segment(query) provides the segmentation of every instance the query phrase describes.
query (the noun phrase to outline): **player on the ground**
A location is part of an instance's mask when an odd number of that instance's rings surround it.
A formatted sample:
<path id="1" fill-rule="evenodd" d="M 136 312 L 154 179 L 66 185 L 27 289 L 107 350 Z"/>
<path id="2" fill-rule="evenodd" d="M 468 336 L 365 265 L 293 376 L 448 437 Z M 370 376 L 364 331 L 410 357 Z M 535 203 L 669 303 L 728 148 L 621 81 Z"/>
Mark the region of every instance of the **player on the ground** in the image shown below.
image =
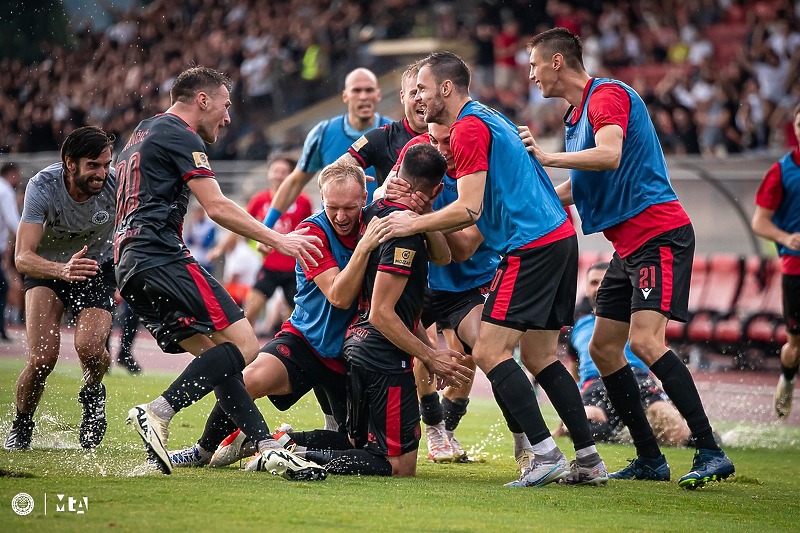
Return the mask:
<path id="1" fill-rule="evenodd" d="M 556 358 L 558 334 L 563 325 L 571 324 L 575 301 L 577 269 L 577 239 L 547 175 L 535 159 L 527 155 L 515 127 L 505 116 L 469 98 L 470 70 L 455 53 L 433 53 L 422 61 L 417 81 L 417 99 L 424 105 L 426 121 L 450 126 L 458 198 L 446 208 L 418 217 L 405 210 L 381 221 L 381 240 L 425 231 L 461 228 L 477 223 L 487 245 L 503 256 L 491 285 L 473 355 L 476 363 L 487 375 L 506 419 L 516 421 L 527 435 L 536 455 L 531 468 L 524 470 L 513 486 L 541 486 L 565 478 L 570 482 L 602 484 L 607 478 L 605 467 L 592 441 L 577 387 L 568 371 Z M 574 433 L 577 459 L 571 467 L 551 436 L 543 419 L 530 381 L 512 357 L 512 351 L 519 341 L 523 344 L 526 366 L 549 385 L 547 390 L 558 396 L 552 402 L 565 407 L 563 414 Z"/>
<path id="2" fill-rule="evenodd" d="M 589 354 L 589 344 L 596 319 L 595 314 L 591 313 L 577 319 L 571 331 L 568 347 L 570 354 L 577 359 L 577 378 L 582 398 L 595 441 L 618 441 L 624 425 L 610 404 L 600 373 Z M 685 446 L 690 437 L 690 432 L 686 423 L 653 378 L 646 365 L 632 353 L 626 344 L 625 355 L 639 384 L 640 396 L 648 419 L 660 444 L 671 446 Z M 598 289 L 610 263 L 596 263 L 588 269 L 585 292 L 592 309 L 596 309 L 596 298 Z M 560 422 L 558 427 L 553 433 L 554 437 L 568 434 L 568 429 Z"/>
<path id="3" fill-rule="evenodd" d="M 27 340 L 29 349 L 28 359 L 18 379 L 16 393 L 16 415 L 5 443 L 7 450 L 30 450 L 34 426 L 33 415 L 44 391 L 46 378 L 53 370 L 58 359 L 61 341 L 60 329 L 64 313 L 69 310 L 76 319 L 74 345 L 82 366 L 85 383 L 77 396 L 83 410 L 78 439 L 83 448 L 94 448 L 102 442 L 107 426 L 105 411 L 106 390 L 102 380 L 111 362 L 105 345 L 111 329 L 113 302 L 115 288 L 112 237 L 115 202 L 115 178 L 111 163 L 114 138 L 97 127 L 81 127 L 69 134 L 61 147 L 61 162 L 48 166 L 31 179 L 26 189 L 22 216 L 17 232 L 15 260 L 17 268 L 24 277 Z"/>
<path id="4" fill-rule="evenodd" d="M 192 67 L 182 72 L 176 79 L 170 92 L 172 104 L 167 112 L 142 121 L 133 132 L 117 163 L 117 215 L 114 241 L 117 279 L 121 294 L 167 353 L 188 351 L 196 356 L 164 393 L 148 404 L 137 405 L 129 411 L 129 420 L 142 438 L 151 458 L 164 473 L 171 473 L 172 467 L 167 450 L 168 425 L 177 412 L 197 401 L 213 390 L 222 409 L 254 440 L 265 455 L 278 446 L 243 383 L 242 370 L 257 357 L 259 346 L 254 331 L 240 309 L 216 279 L 198 265 L 182 241 L 180 232 L 191 192 L 214 221 L 229 230 L 296 257 L 304 267 L 316 266 L 319 239 L 302 231 L 282 235 L 267 228 L 222 194 L 205 152 L 205 143 L 215 143 L 220 128 L 229 125 L 230 81 L 224 74 L 206 67 Z M 324 478 L 324 471 L 296 457 L 310 478 Z"/>
<path id="5" fill-rule="evenodd" d="M 795 149 L 773 164 L 764 177 L 755 198 L 756 207 L 752 220 L 752 228 L 760 236 L 775 242 L 781 258 L 783 313 L 787 328 L 787 342 L 782 346 L 780 354 L 781 371 L 774 398 L 774 412 L 779 419 L 786 419 L 791 412 L 795 381 L 800 363 L 800 151 Z M 794 135 L 800 140 L 800 104 L 793 111 Z"/>
<path id="6" fill-rule="evenodd" d="M 316 266 L 306 269 L 296 268 L 297 284 L 296 308 L 279 333 L 262 348 L 255 361 L 243 370 L 245 386 L 253 399 L 267 396 L 278 409 L 285 410 L 292 406 L 313 387 L 320 387 L 325 391 L 340 426 L 344 427 L 346 415 L 346 388 L 345 365 L 340 353 L 347 327 L 355 316 L 358 295 L 369 255 L 378 244 L 374 232 L 368 228 L 360 240 L 361 212 L 366 198 L 365 175 L 358 166 L 344 162 L 336 162 L 324 168 L 319 177 L 319 185 L 325 208 L 298 225 L 320 238 L 322 255 Z M 194 446 L 170 453 L 174 466 L 224 466 L 254 453 L 254 442 L 240 431 L 212 457 L 212 453 L 237 427 L 217 404 L 207 421 L 204 434 Z"/>
<path id="7" fill-rule="evenodd" d="M 530 78 L 541 90 L 544 98 L 563 97 L 572 107 L 566 122 L 566 153 L 543 153 L 528 131 L 524 131 L 530 150 L 543 165 L 570 169 L 570 178 L 556 189 L 564 205 L 576 204 L 585 234 L 602 231 L 616 249 L 597 296 L 597 320 L 589 350 L 599 369 L 614 408 L 631 432 L 638 455 L 627 467 L 611 474 L 610 478 L 668 480 L 671 473 L 639 401 L 638 384 L 624 356 L 624 346 L 630 337 L 631 350 L 649 366 L 691 429 L 697 448 L 691 471 L 679 479 L 679 486 L 690 489 L 734 474 L 734 465 L 718 446 L 690 372 L 674 352 L 665 349 L 665 330 L 668 319 L 687 320 L 688 295 L 695 242 L 692 225 L 670 184 L 666 163 L 644 103 L 634 90 L 617 80 L 591 78 L 582 65 L 582 44 L 577 36 L 561 27 L 535 35 L 530 45 Z"/>
<path id="8" fill-rule="evenodd" d="M 299 195 L 303 188 L 319 170 L 338 159 L 366 132 L 389 124 L 392 120 L 377 113 L 376 108 L 381 99 L 381 93 L 375 74 L 364 68 L 357 68 L 349 73 L 345 79 L 345 87 L 342 94 L 342 99 L 349 109 L 346 113 L 318 123 L 306 137 L 300 161 L 275 194 L 264 223 L 271 228 Z M 372 181 L 367 184 L 369 203 L 376 186 L 376 182 Z M 367 168 L 366 175 L 374 177 L 373 168 Z"/>

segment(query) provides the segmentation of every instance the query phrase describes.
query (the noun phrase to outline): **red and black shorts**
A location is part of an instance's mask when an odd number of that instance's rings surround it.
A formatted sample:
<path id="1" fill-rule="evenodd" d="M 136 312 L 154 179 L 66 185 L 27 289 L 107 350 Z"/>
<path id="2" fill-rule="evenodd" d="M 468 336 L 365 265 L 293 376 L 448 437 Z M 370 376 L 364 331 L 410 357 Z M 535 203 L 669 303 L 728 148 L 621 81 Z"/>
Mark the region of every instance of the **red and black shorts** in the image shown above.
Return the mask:
<path id="1" fill-rule="evenodd" d="M 266 269 L 263 265 L 257 276 L 253 289 L 257 290 L 269 298 L 273 295 L 276 289 L 280 287 L 286 299 L 290 306 L 294 307 L 294 297 L 297 291 L 296 279 L 296 275 L 294 271 L 285 272 Z"/>
<path id="2" fill-rule="evenodd" d="M 688 301 L 695 244 L 695 237 L 691 223 L 687 225 L 668 231 L 649 240 L 629 256 L 623 259 L 615 252 L 597 293 L 597 316 L 623 322 L 630 322 L 630 317 L 633 312 L 644 310 L 656 311 L 671 319 L 684 322 L 688 319 Z"/>
<path id="3" fill-rule="evenodd" d="M 287 371 L 292 390 L 291 394 L 281 395 L 268 395 L 269 399 L 278 410 L 285 411 L 294 405 L 313 388 L 321 386 L 327 397 L 339 426 L 344 427 L 346 419 L 347 393 L 347 382 L 343 358 L 339 357 L 324 361 L 315 351 L 306 340 L 292 333 L 282 331 L 261 348 L 260 352 L 272 354 L 282 362 Z"/>
<path id="4" fill-rule="evenodd" d="M 463 291 L 457 292 L 434 290 L 426 290 L 421 322 L 426 329 L 435 323 L 442 329 L 449 329 L 456 330 L 467 315 L 476 307 L 485 304 L 489 289 L 488 285 L 473 288 Z"/>
<path id="5" fill-rule="evenodd" d="M 489 289 L 489 295 L 484 306 L 482 321 L 521 331 L 532 330 L 559 330 L 566 325 L 572 325 L 575 306 L 578 263 L 577 237 L 573 235 L 546 245 L 529 249 L 520 249 L 509 252 L 501 261 Z"/>
<path id="6" fill-rule="evenodd" d="M 394 374 L 388 374 L 371 371 L 352 363 L 348 367 L 348 431 L 357 448 L 363 447 L 376 455 L 397 456 L 416 451 L 419 447 L 419 441 L 421 434 L 419 408 L 416 385 L 413 372 Z"/>
<path id="7" fill-rule="evenodd" d="M 156 340 L 163 351 L 169 353 L 179 353 L 186 352 L 178 343 L 197 334 L 209 334 L 219 331 L 244 318 L 244 313 L 218 281 L 192 258 L 185 258 L 178 261 L 150 268 L 134 274 L 120 289 L 120 293 Z"/>
<path id="8" fill-rule="evenodd" d="M 23 284 L 26 291 L 35 287 L 41 286 L 46 287 L 53 291 L 62 302 L 65 309 L 75 317 L 83 310 L 89 308 L 97 308 L 112 312 L 114 308 L 114 295 L 116 288 L 116 281 L 113 261 L 108 261 L 99 265 L 99 271 L 95 276 L 89 277 L 84 281 L 77 281 L 71 282 L 59 279 L 43 279 L 24 276 Z"/>
<path id="9" fill-rule="evenodd" d="M 783 311 L 784 319 L 786 323 L 788 333 L 795 335 L 800 335 L 800 275 L 794 275 L 782 274 L 782 289 Z"/>

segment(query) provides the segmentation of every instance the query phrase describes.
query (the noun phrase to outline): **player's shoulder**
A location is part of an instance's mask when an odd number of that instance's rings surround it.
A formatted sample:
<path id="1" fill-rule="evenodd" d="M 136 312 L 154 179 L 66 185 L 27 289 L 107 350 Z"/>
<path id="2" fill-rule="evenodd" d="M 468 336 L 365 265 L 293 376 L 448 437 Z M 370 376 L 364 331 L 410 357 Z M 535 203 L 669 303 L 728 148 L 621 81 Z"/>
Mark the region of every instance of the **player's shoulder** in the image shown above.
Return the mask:
<path id="1" fill-rule="evenodd" d="M 45 189 L 50 188 L 59 183 L 63 178 L 63 164 L 59 162 L 50 165 L 36 173 L 30 180 L 28 186 L 33 186 L 39 189 Z"/>

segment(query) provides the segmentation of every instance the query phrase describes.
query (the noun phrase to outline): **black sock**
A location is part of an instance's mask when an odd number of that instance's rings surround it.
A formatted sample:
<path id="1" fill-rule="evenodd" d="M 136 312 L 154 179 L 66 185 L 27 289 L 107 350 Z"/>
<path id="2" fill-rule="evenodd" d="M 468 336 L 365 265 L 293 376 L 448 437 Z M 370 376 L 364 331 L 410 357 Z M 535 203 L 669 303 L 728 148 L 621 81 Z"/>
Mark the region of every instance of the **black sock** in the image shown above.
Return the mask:
<path id="1" fill-rule="evenodd" d="M 693 436 L 697 447 L 714 450 L 719 450 L 719 446 L 715 442 L 710 424 L 703 407 L 702 402 L 691 374 L 688 369 L 670 349 L 650 367 L 652 371 L 661 382 L 664 390 L 680 413 L 685 418 Z"/>
<path id="2" fill-rule="evenodd" d="M 492 385 L 492 393 L 502 413 L 510 432 L 519 434 L 524 432 L 520 424 L 514 417 L 511 412 L 507 407 L 502 399 L 495 389 L 494 385 Z"/>
<path id="3" fill-rule="evenodd" d="M 594 443 L 578 388 L 573 378 L 560 361 L 556 361 L 535 375 L 536 380 L 545 392 L 571 435 L 575 449 L 579 450 L 594 444 Z"/>
<path id="4" fill-rule="evenodd" d="M 517 421 L 527 436 L 531 444 L 537 444 L 550 437 L 549 431 L 541 414 L 532 385 L 527 376 L 519 365 L 512 359 L 508 359 L 495 366 L 487 375 L 497 396 L 501 397 L 513 419 Z M 509 428 L 513 430 L 510 423 Z"/>
<path id="5" fill-rule="evenodd" d="M 306 453 L 306 458 L 324 465 L 327 471 L 332 474 L 348 475 L 392 476 L 392 466 L 385 457 L 373 454 L 363 449 L 335 450 L 324 453 L 317 453 L 320 451 L 309 449 Z"/>
<path id="6" fill-rule="evenodd" d="M 241 371 L 213 388 L 218 403 L 234 424 L 257 443 L 263 440 L 272 438 L 271 433 L 262 415 L 246 389 Z"/>
<path id="7" fill-rule="evenodd" d="M 790 368 L 782 364 L 781 365 L 781 370 L 784 377 L 787 381 L 792 381 L 798 372 L 798 367 Z"/>
<path id="8" fill-rule="evenodd" d="M 314 430 L 310 431 L 296 432 L 292 431 L 288 433 L 289 437 L 298 445 L 314 449 L 323 450 L 341 450 L 354 449 L 347 435 L 341 432 L 322 430 Z"/>
<path id="9" fill-rule="evenodd" d="M 16 420 L 22 423 L 31 423 L 33 419 L 33 413 L 24 413 L 18 410 L 16 412 Z"/>
<path id="10" fill-rule="evenodd" d="M 439 396 L 437 392 L 433 392 L 422 396 L 420 399 L 420 413 L 422 421 L 428 426 L 436 425 L 442 422 L 443 418 L 443 410 L 440 401 Z"/>
<path id="11" fill-rule="evenodd" d="M 214 452 L 223 440 L 237 429 L 236 425 L 227 415 L 218 402 L 216 402 L 206 422 L 203 434 L 198 441 L 198 444 L 207 451 Z"/>
<path id="12" fill-rule="evenodd" d="M 234 344 L 227 342 L 213 347 L 191 361 L 179 376 L 162 395 L 173 409 L 176 412 L 196 402 L 212 391 L 216 386 L 243 370 L 246 365 L 245 361 L 240 351 Z"/>
<path id="13" fill-rule="evenodd" d="M 609 399 L 615 411 L 623 422 L 629 428 L 638 456 L 653 459 L 660 457 L 661 452 L 651 427 L 646 417 L 644 408 L 641 402 L 639 386 L 629 364 L 627 364 L 617 371 L 602 378 Z"/>
<path id="14" fill-rule="evenodd" d="M 469 400 L 468 398 L 456 398 L 452 401 L 445 397 L 442 400 L 442 407 L 444 414 L 445 429 L 452 432 L 456 429 L 461 419 L 466 413 Z"/>

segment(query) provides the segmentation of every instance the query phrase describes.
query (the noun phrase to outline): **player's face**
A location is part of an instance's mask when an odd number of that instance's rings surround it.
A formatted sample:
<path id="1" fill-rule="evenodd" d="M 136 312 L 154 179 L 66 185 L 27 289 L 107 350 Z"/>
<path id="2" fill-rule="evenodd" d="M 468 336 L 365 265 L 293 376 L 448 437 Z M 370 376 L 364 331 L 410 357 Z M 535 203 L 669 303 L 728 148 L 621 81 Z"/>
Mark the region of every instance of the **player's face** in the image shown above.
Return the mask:
<path id="1" fill-rule="evenodd" d="M 412 129 L 416 132 L 425 132 L 427 128 L 421 103 L 416 101 L 415 98 L 418 91 L 416 85 L 417 81 L 414 75 L 404 78 L 401 93 L 401 100 L 404 107 L 405 115 Z"/>
<path id="2" fill-rule="evenodd" d="M 586 295 L 593 310 L 596 308 L 596 300 L 599 287 L 607 270 L 600 268 L 594 269 L 588 272 L 586 284 Z"/>
<path id="3" fill-rule="evenodd" d="M 355 180 L 350 179 L 345 181 L 331 182 L 325 183 L 320 191 L 326 215 L 333 226 L 337 234 L 344 236 L 351 236 L 359 230 L 361 210 L 366 199 L 366 190 Z"/>
<path id="4" fill-rule="evenodd" d="M 343 100 L 348 106 L 348 113 L 360 119 L 366 120 L 372 118 L 376 112 L 377 105 L 381 98 L 381 93 L 376 80 L 365 73 L 359 73 L 354 74 L 349 78 L 343 93 Z"/>
<path id="5" fill-rule="evenodd" d="M 292 168 L 289 162 L 281 159 L 277 159 L 269 166 L 267 177 L 270 189 L 276 191 L 291 172 Z"/>
<path id="6" fill-rule="evenodd" d="M 556 96 L 553 92 L 557 73 L 553 68 L 552 62 L 552 58 L 546 59 L 542 56 L 541 47 L 535 47 L 531 50 L 530 59 L 530 70 L 529 79 L 541 90 L 542 94 L 545 98 Z"/>
<path id="7" fill-rule="evenodd" d="M 800 141 L 800 113 L 798 113 L 798 114 L 794 116 L 793 125 L 795 137 Z"/>
<path id="8" fill-rule="evenodd" d="M 228 125 L 231 120 L 228 111 L 231 104 L 228 88 L 222 85 L 216 91 L 206 94 L 206 97 L 201 105 L 205 105 L 203 109 L 204 113 L 203 117 L 200 122 L 197 132 L 206 143 L 213 144 L 217 140 L 220 129 Z"/>
<path id="9" fill-rule="evenodd" d="M 423 66 L 420 70 L 417 79 L 417 87 L 418 91 L 414 101 L 420 103 L 424 111 L 424 118 L 427 123 L 439 123 L 443 119 L 445 107 L 444 99 L 440 93 L 440 88 L 434 76 L 429 67 Z"/>
<path id="10" fill-rule="evenodd" d="M 450 146 L 450 134 L 449 127 L 432 123 L 428 125 L 428 129 L 431 145 L 439 151 L 446 159 L 448 171 L 452 171 L 455 167 L 453 156 Z"/>
<path id="11" fill-rule="evenodd" d="M 88 196 L 93 196 L 101 193 L 109 175 L 112 156 L 110 148 L 105 148 L 97 158 L 80 158 L 76 163 L 71 158 L 67 158 L 67 165 L 70 172 L 70 178 L 73 184 L 79 191 Z"/>

